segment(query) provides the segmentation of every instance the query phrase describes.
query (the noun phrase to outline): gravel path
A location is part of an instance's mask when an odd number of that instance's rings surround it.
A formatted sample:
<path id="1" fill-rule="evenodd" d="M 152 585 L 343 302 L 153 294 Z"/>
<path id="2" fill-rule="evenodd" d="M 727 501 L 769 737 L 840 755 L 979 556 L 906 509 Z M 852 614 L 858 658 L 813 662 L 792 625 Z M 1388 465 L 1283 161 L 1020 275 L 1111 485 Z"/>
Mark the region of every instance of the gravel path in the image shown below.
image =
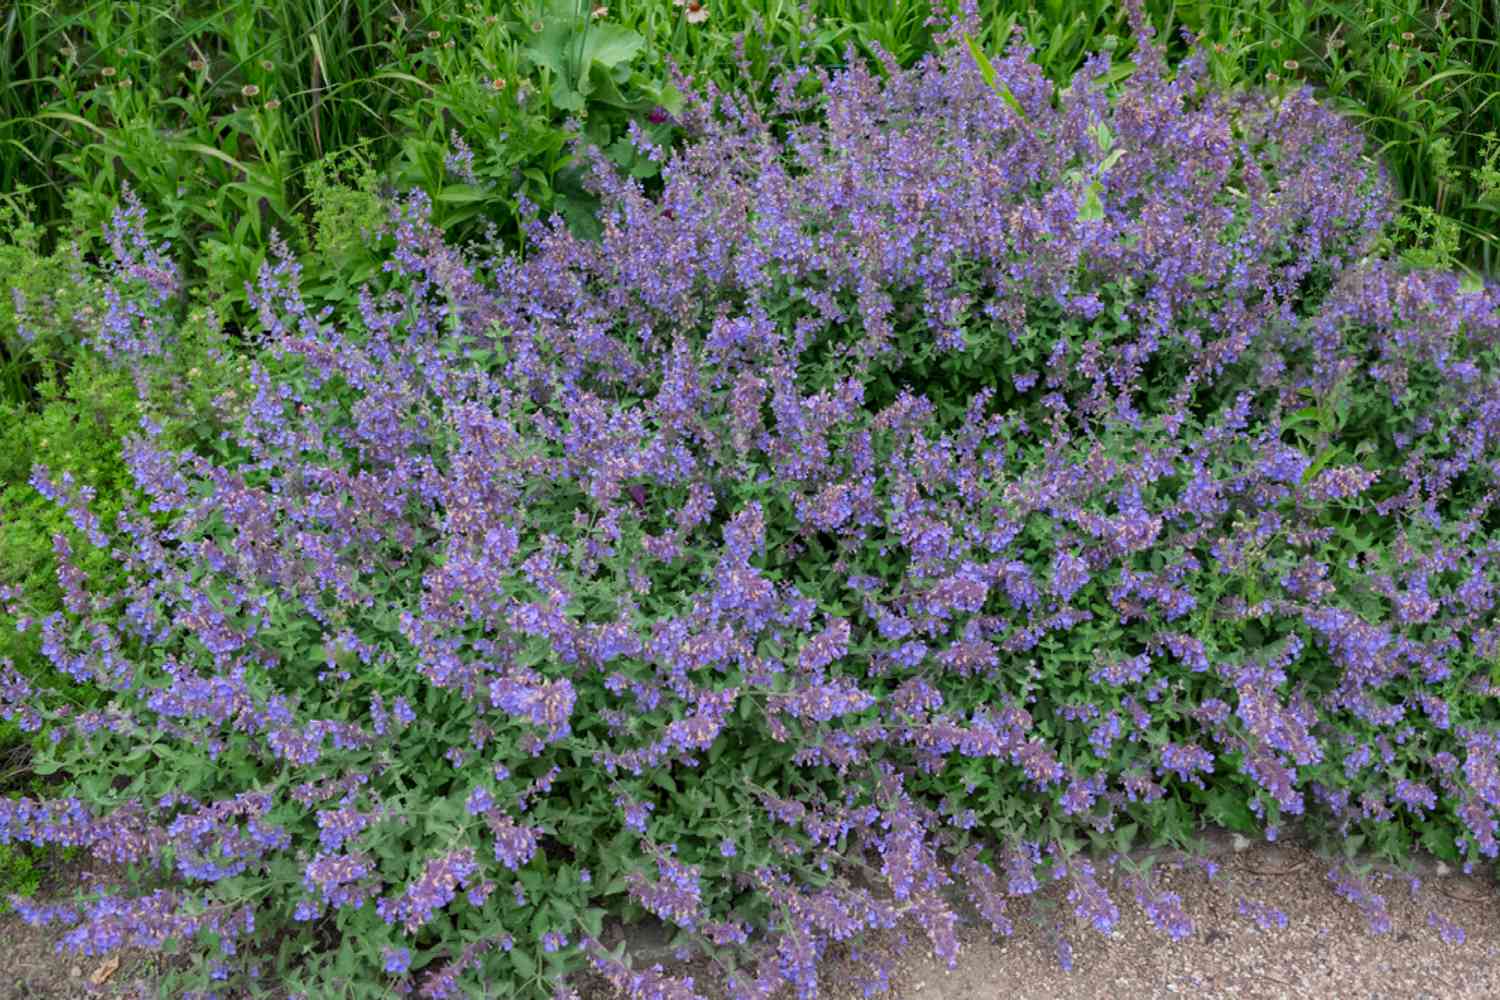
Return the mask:
<path id="1" fill-rule="evenodd" d="M 1115 877 L 1107 880 L 1123 913 L 1110 940 L 1090 930 L 1074 934 L 1073 972 L 1060 969 L 1055 948 L 1034 925 L 1000 941 L 976 932 L 966 935 L 958 969 L 950 972 L 929 954 L 914 952 L 900 962 L 891 993 L 902 1000 L 975 1000 L 994 997 L 1021 1000 L 1194 997 L 1257 1000 L 1292 998 L 1431 998 L 1475 1000 L 1500 997 L 1500 891 L 1473 878 L 1427 878 L 1413 894 L 1408 879 L 1390 879 L 1380 887 L 1392 924 L 1390 932 L 1374 936 L 1360 910 L 1335 894 L 1326 876 L 1327 866 L 1305 851 L 1262 844 L 1226 859 L 1212 883 L 1200 869 L 1161 870 L 1159 884 L 1179 893 L 1195 928 L 1192 936 L 1174 943 L 1154 927 Z M 1262 930 L 1253 917 L 1239 912 L 1241 898 L 1274 906 L 1286 914 L 1286 926 Z M 1463 929 L 1466 941 L 1448 944 L 1428 917 L 1434 911 Z M 1047 894 L 1062 904 L 1062 892 L 1055 888 Z M 839 999 L 862 995 L 849 989 Z"/>
<path id="2" fill-rule="evenodd" d="M 1073 971 L 1060 969 L 1055 946 L 1035 922 L 1023 919 L 1027 906 L 1014 906 L 1016 934 L 1001 941 L 975 926 L 964 930 L 958 968 L 950 972 L 933 958 L 919 929 L 908 929 L 906 948 L 895 931 L 867 940 L 863 948 L 888 954 L 894 967 L 887 996 L 902 1000 L 1104 1000 L 1178 997 L 1274 1000 L 1285 998 L 1477 1000 L 1500 997 L 1500 889 L 1492 880 L 1437 873 L 1429 861 L 1414 891 L 1408 877 L 1386 876 L 1380 886 L 1392 924 L 1389 933 L 1373 935 L 1359 909 L 1337 895 L 1326 877 L 1327 865 L 1301 847 L 1259 843 L 1251 845 L 1222 836 L 1215 841 L 1220 870 L 1211 882 L 1200 866 L 1157 866 L 1158 885 L 1179 893 L 1195 933 L 1178 943 L 1155 930 L 1116 875 L 1103 880 L 1121 906 L 1121 919 L 1110 940 L 1089 929 L 1073 932 Z M 57 1000 L 86 997 L 157 997 L 151 959 L 138 955 L 82 960 L 54 953 L 55 938 L 10 916 L 0 919 L 0 1000 Z M 846 952 L 834 952 L 827 960 L 824 996 L 837 1000 L 863 996 Z M 1263 929 L 1239 906 L 1242 899 L 1282 910 L 1287 924 Z M 713 1000 L 725 997 L 714 976 L 692 964 L 700 988 Z M 1463 929 L 1466 940 L 1456 944 L 1444 939 L 1433 913 Z M 618 994 L 604 983 L 585 985 L 583 1000 L 612 1000 Z M 1038 895 L 1066 911 L 1062 888 L 1054 885 Z"/>

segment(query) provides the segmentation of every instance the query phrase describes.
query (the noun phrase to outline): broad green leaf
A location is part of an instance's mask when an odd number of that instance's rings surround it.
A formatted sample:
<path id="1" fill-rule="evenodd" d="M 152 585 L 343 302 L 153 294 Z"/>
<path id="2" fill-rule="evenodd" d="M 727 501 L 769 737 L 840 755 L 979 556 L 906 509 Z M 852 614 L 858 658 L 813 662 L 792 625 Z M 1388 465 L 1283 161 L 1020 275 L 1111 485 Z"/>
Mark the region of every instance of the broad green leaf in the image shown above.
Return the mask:
<path id="1" fill-rule="evenodd" d="M 986 84 L 996 91 L 1006 103 L 1022 120 L 1026 120 L 1026 115 L 1018 100 L 1004 81 L 999 78 L 993 66 L 972 37 L 964 34 L 969 49 L 979 67 Z"/>
<path id="2" fill-rule="evenodd" d="M 435 197 L 435 201 L 454 204 L 469 204 L 486 201 L 491 198 L 491 193 L 483 189 L 470 185 L 454 185 L 443 188 Z"/>
<path id="3" fill-rule="evenodd" d="M 629 60 L 644 46 L 644 38 L 619 24 L 604 23 L 592 26 L 587 33 L 584 62 L 612 68 Z"/>
<path id="4" fill-rule="evenodd" d="M 1088 186 L 1081 200 L 1078 212 L 1079 221 L 1101 221 L 1105 216 L 1105 209 L 1099 196 L 1100 188 L 1099 182 L 1093 182 Z"/>

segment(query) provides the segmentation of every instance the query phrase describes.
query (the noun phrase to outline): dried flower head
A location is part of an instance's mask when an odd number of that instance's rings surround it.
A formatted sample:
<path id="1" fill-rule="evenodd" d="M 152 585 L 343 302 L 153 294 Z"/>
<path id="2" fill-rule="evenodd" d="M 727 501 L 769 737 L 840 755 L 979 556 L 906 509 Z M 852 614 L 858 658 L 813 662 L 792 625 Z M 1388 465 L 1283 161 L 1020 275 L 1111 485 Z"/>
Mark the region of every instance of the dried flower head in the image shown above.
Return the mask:
<path id="1" fill-rule="evenodd" d="M 245 84 L 240 91 L 241 95 L 246 98 L 252 98 L 260 94 L 260 87 L 255 84 Z"/>
<path id="2" fill-rule="evenodd" d="M 115 76 L 117 72 L 116 68 L 112 66 L 105 66 L 100 71 L 101 76 L 107 79 Z"/>

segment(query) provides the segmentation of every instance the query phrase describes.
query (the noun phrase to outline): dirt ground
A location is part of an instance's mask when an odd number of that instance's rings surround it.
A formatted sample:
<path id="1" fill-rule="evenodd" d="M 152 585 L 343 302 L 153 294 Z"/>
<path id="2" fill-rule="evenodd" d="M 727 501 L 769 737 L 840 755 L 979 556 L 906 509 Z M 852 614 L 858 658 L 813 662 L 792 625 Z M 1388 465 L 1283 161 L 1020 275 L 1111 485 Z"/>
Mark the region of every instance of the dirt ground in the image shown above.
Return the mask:
<path id="1" fill-rule="evenodd" d="M 1055 947 L 1035 923 L 1017 918 L 1014 936 L 996 941 L 986 928 L 966 927 L 957 970 L 949 971 L 931 955 L 921 931 L 910 927 L 905 949 L 894 931 L 864 942 L 866 952 L 884 951 L 894 965 L 888 996 L 901 1000 L 1108 1000 L 1178 997 L 1280 1000 L 1284 998 L 1477 1000 L 1500 997 L 1500 891 L 1494 880 L 1438 873 L 1427 863 L 1414 890 L 1408 877 L 1387 876 L 1381 886 L 1392 924 L 1389 933 L 1373 935 L 1359 910 L 1336 894 L 1326 877 L 1327 865 L 1302 848 L 1280 844 L 1234 842 L 1225 837 L 1216 853 L 1221 867 L 1212 882 L 1198 866 L 1156 867 L 1160 886 L 1178 892 L 1195 928 L 1191 936 L 1175 943 L 1155 929 L 1114 875 L 1105 880 L 1121 909 L 1120 924 L 1108 940 L 1089 928 L 1073 932 L 1073 971 L 1062 971 Z M 0 919 L 0 1000 L 58 1000 L 89 997 L 155 998 L 154 961 L 147 955 L 121 955 L 100 961 L 56 954 L 54 934 L 24 926 L 14 915 Z M 860 979 L 843 952 L 834 952 L 825 964 L 824 996 L 834 1000 L 861 998 Z M 1286 925 L 1262 929 L 1241 900 L 1277 908 L 1286 915 Z M 696 974 L 698 988 L 713 1000 L 726 995 L 709 970 L 690 964 L 683 971 Z M 605 983 L 582 984 L 583 1000 L 613 1000 L 618 994 Z M 1463 930 L 1464 942 L 1445 940 L 1434 913 Z M 1065 907 L 1062 888 L 1053 886 L 1039 895 Z"/>

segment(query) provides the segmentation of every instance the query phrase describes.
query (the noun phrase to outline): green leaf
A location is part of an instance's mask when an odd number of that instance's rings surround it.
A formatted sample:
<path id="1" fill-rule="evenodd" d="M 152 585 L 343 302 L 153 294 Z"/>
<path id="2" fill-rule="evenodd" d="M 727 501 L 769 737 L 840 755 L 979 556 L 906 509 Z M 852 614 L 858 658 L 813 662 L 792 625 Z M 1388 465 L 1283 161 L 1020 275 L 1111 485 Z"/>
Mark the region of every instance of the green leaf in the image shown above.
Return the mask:
<path id="1" fill-rule="evenodd" d="M 1301 484 L 1306 485 L 1330 463 L 1343 454 L 1343 447 L 1335 445 L 1326 449 L 1312 461 L 1301 478 Z"/>
<path id="2" fill-rule="evenodd" d="M 1316 406 L 1310 406 L 1293 412 L 1283 417 L 1281 423 L 1282 429 L 1292 429 L 1304 423 L 1320 423 L 1322 416 L 1321 409 Z"/>
<path id="3" fill-rule="evenodd" d="M 1024 121 L 1027 117 L 1018 100 L 1005 82 L 999 78 L 993 66 L 973 38 L 966 33 L 964 37 L 969 49 L 975 60 L 987 85 L 996 91 L 1016 115 Z"/>
<path id="4" fill-rule="evenodd" d="M 627 97 L 611 73 L 601 64 L 595 63 L 590 70 L 591 87 L 590 99 L 596 103 L 606 105 L 626 111 L 644 113 L 658 103 L 650 92 L 642 90 L 634 99 Z"/>
<path id="5" fill-rule="evenodd" d="M 452 185 L 442 189 L 435 197 L 436 201 L 445 203 L 458 204 L 469 204 L 486 201 L 491 197 L 490 193 L 484 189 L 469 185 Z"/>
<path id="6" fill-rule="evenodd" d="M 1078 211 L 1078 217 L 1080 221 L 1101 221 L 1105 215 L 1104 207 L 1099 196 L 1100 186 L 1097 181 L 1090 184 L 1086 189 L 1080 203 Z"/>
<path id="7" fill-rule="evenodd" d="M 569 111 L 582 111 L 586 106 L 586 100 L 583 94 L 559 80 L 555 81 L 549 97 L 553 106 L 560 110 Z"/>
<path id="8" fill-rule="evenodd" d="M 529 979 L 535 976 L 537 969 L 537 965 L 535 960 L 526 949 L 516 946 L 509 954 L 513 967 L 524 977 Z"/>
<path id="9" fill-rule="evenodd" d="M 607 911 L 596 907 L 591 907 L 584 910 L 580 918 L 585 928 L 592 937 L 599 938 L 602 934 L 603 921 Z"/>
<path id="10" fill-rule="evenodd" d="M 1457 864 L 1461 857 L 1451 830 L 1446 829 L 1435 823 L 1425 823 L 1420 839 L 1422 846 L 1433 855 L 1450 864 Z"/>
<path id="11" fill-rule="evenodd" d="M 614 23 L 595 24 L 587 33 L 584 64 L 592 63 L 612 68 L 631 59 L 644 46 L 644 39 L 633 31 Z"/>

